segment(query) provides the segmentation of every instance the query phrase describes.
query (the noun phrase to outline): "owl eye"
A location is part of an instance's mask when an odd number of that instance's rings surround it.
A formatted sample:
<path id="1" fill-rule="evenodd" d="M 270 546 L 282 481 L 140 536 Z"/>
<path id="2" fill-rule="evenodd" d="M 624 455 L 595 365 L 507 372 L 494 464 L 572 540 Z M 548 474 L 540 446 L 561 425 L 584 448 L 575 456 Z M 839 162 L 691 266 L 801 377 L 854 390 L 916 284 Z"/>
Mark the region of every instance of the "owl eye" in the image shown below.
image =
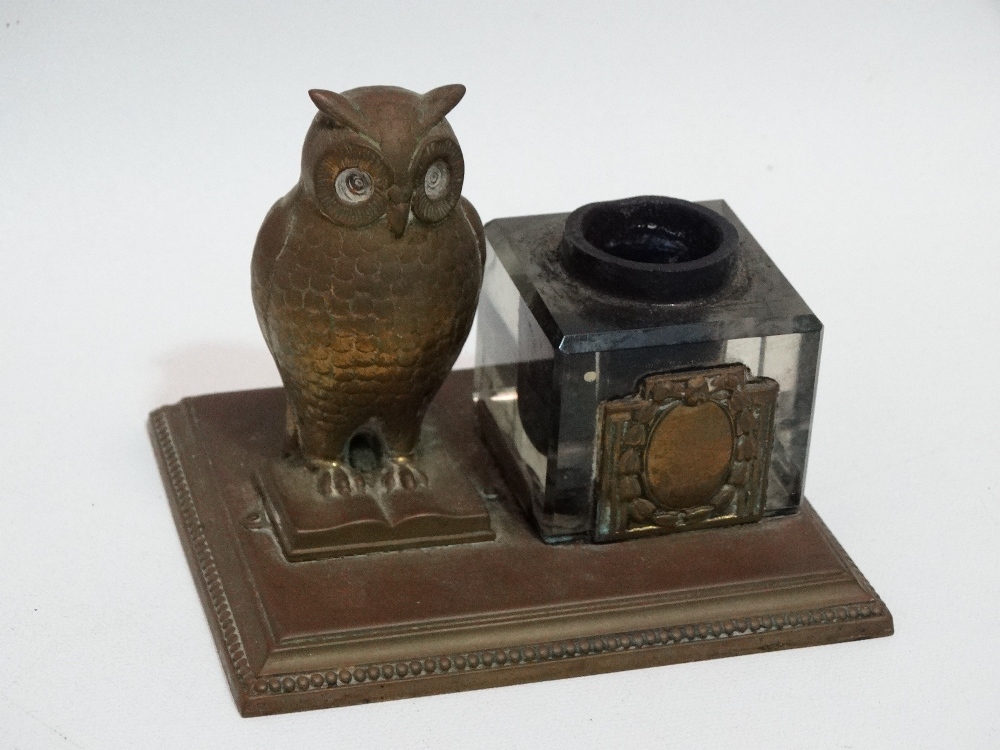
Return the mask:
<path id="1" fill-rule="evenodd" d="M 415 157 L 415 189 L 411 205 L 414 214 L 421 222 L 434 223 L 442 220 L 450 214 L 461 198 L 461 191 L 464 178 L 464 163 L 461 151 L 457 143 L 452 138 L 443 138 L 425 143 Z"/>
<path id="2" fill-rule="evenodd" d="M 350 205 L 355 205 L 367 201 L 372 195 L 374 191 L 372 177 L 368 172 L 356 167 L 352 167 L 342 170 L 335 179 L 335 187 L 337 195 L 342 201 Z"/>
<path id="3" fill-rule="evenodd" d="M 450 175 L 450 170 L 447 164 L 444 160 L 438 160 L 430 165 L 425 174 L 424 181 L 424 192 L 429 199 L 433 200 L 437 200 L 444 196 L 448 188 Z"/>

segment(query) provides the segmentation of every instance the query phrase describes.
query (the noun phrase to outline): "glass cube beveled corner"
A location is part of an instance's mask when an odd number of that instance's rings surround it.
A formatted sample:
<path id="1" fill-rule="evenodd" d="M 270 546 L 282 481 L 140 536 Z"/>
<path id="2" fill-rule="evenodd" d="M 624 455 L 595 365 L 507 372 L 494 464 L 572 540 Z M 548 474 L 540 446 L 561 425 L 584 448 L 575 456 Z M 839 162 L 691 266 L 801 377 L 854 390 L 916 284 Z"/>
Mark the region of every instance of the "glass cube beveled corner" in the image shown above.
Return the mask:
<path id="1" fill-rule="evenodd" d="M 823 326 L 723 200 L 700 204 L 728 220 L 738 233 L 736 268 L 730 281 L 712 293 L 682 303 L 662 303 L 616 295 L 583 282 L 567 271 L 560 259 L 560 244 L 568 213 L 498 219 L 487 224 L 488 255 L 480 303 L 476 353 L 476 385 L 479 415 L 485 438 L 510 477 L 524 507 L 548 542 L 584 537 L 604 540 L 623 537 L 608 533 L 599 520 L 600 491 L 601 411 L 604 403 L 637 395 L 646 376 L 742 364 L 751 377 L 772 379 L 777 385 L 767 474 L 762 491 L 764 516 L 794 512 L 802 498 Z"/>

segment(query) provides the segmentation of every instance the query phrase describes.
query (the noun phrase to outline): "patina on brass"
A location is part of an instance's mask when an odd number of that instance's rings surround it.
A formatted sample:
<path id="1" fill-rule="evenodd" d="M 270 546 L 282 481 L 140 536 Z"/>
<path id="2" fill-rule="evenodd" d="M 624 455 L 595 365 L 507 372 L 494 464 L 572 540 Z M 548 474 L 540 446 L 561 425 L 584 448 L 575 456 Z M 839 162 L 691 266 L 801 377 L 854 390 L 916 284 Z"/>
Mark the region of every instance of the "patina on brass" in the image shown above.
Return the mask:
<path id="1" fill-rule="evenodd" d="M 449 85 L 423 95 L 388 87 L 309 92 L 319 110 L 305 141 L 300 182 L 270 211 L 258 237 L 252 264 L 254 306 L 285 388 L 198 396 L 152 412 L 149 428 L 178 530 L 234 697 L 243 716 L 399 698 L 887 635 L 893 631 L 891 615 L 806 502 L 796 514 L 757 522 L 764 508 L 778 384 L 738 364 L 695 370 L 647 355 L 659 344 L 632 336 L 619 313 L 633 303 L 589 288 L 607 317 L 634 345 L 605 359 L 603 373 L 591 348 L 578 378 L 556 378 L 543 368 L 529 371 L 559 389 L 560 408 L 581 415 L 577 440 L 547 446 L 549 464 L 558 453 L 573 454 L 596 479 L 597 498 L 584 497 L 588 535 L 597 509 L 595 539 L 622 544 L 544 544 L 516 498 L 518 477 L 498 423 L 484 418 L 481 434 L 473 417 L 491 397 L 520 399 L 515 414 L 533 408 L 526 377 L 504 393 L 474 397 L 471 371 L 449 372 L 469 331 L 483 277 L 485 234 L 473 207 L 461 197 L 463 156 L 445 117 L 465 91 Z M 678 226 L 650 227 L 649 205 L 666 206 L 688 239 L 719 240 L 722 266 L 740 259 L 736 235 L 675 200 L 626 201 L 640 225 L 582 223 L 583 239 L 613 249 L 649 235 L 673 254 Z M 702 291 L 729 278 L 727 268 L 707 278 L 682 267 L 661 273 L 696 280 Z M 520 294 L 513 281 L 500 305 L 509 310 Z M 551 254 L 544 273 L 556 274 L 561 261 Z M 714 338 L 695 352 L 722 351 Z M 481 435 L 501 460 L 493 463 Z"/>
<path id="2" fill-rule="evenodd" d="M 596 540 L 606 541 L 758 521 L 763 515 L 778 385 L 771 378 L 753 378 L 745 365 L 733 365 L 693 371 L 646 376 L 635 395 L 601 404 L 601 451 L 597 468 L 598 491 Z"/>
<path id="3" fill-rule="evenodd" d="M 425 468 L 449 461 L 417 446 L 424 414 L 461 350 L 472 323 L 482 279 L 485 244 L 482 225 L 472 205 L 460 195 L 465 171 L 461 149 L 445 116 L 464 96 L 465 87 L 451 84 L 420 95 L 396 87 L 366 87 L 339 94 L 317 89 L 309 93 L 318 110 L 304 142 L 300 182 L 268 213 L 258 237 L 252 261 L 253 299 L 260 325 L 284 383 L 287 403 L 285 464 L 265 467 L 258 481 L 281 536 L 286 554 L 293 559 L 492 538 L 488 516 L 471 487 L 451 507 L 437 495 L 454 488 L 433 488 Z"/>
<path id="4" fill-rule="evenodd" d="M 306 563 L 287 562 L 279 550 L 272 525 L 251 482 L 255 472 L 281 455 L 285 395 L 278 389 L 199 396 L 152 413 L 150 429 L 180 535 L 235 702 L 244 716 L 364 703 L 883 636 L 892 633 L 892 616 L 806 502 L 798 514 L 727 529 L 645 538 L 614 544 L 545 545 L 509 494 L 505 480 L 476 435 L 471 371 L 456 371 L 449 377 L 428 412 L 425 429 L 439 436 L 473 484 L 491 489 L 487 505 L 498 537 L 492 542 L 337 557 Z"/>

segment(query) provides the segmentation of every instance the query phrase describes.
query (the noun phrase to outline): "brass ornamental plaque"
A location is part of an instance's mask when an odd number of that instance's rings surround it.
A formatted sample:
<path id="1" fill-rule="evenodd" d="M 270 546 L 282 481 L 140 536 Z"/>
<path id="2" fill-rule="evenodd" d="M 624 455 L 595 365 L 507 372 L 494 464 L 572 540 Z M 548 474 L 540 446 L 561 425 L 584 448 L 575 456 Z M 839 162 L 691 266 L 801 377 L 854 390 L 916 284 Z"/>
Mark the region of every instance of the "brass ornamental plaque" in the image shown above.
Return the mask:
<path id="1" fill-rule="evenodd" d="M 597 466 L 597 521 L 595 537 L 599 542 L 758 521 L 763 515 L 778 385 L 773 379 L 753 377 L 748 367 L 738 364 L 702 370 L 650 375 L 643 379 L 636 395 L 604 402 L 599 408 L 600 432 Z"/>

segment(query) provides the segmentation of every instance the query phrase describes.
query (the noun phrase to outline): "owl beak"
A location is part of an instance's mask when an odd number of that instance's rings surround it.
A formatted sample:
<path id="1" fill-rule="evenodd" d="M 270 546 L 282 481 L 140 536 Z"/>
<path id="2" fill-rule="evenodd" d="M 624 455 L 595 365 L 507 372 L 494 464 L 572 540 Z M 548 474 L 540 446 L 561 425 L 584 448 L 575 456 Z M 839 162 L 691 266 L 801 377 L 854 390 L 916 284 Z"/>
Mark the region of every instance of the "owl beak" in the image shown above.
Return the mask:
<path id="1" fill-rule="evenodd" d="M 386 214 L 389 227 L 395 237 L 401 237 L 404 233 L 408 222 L 410 207 L 408 202 L 390 205 Z"/>

